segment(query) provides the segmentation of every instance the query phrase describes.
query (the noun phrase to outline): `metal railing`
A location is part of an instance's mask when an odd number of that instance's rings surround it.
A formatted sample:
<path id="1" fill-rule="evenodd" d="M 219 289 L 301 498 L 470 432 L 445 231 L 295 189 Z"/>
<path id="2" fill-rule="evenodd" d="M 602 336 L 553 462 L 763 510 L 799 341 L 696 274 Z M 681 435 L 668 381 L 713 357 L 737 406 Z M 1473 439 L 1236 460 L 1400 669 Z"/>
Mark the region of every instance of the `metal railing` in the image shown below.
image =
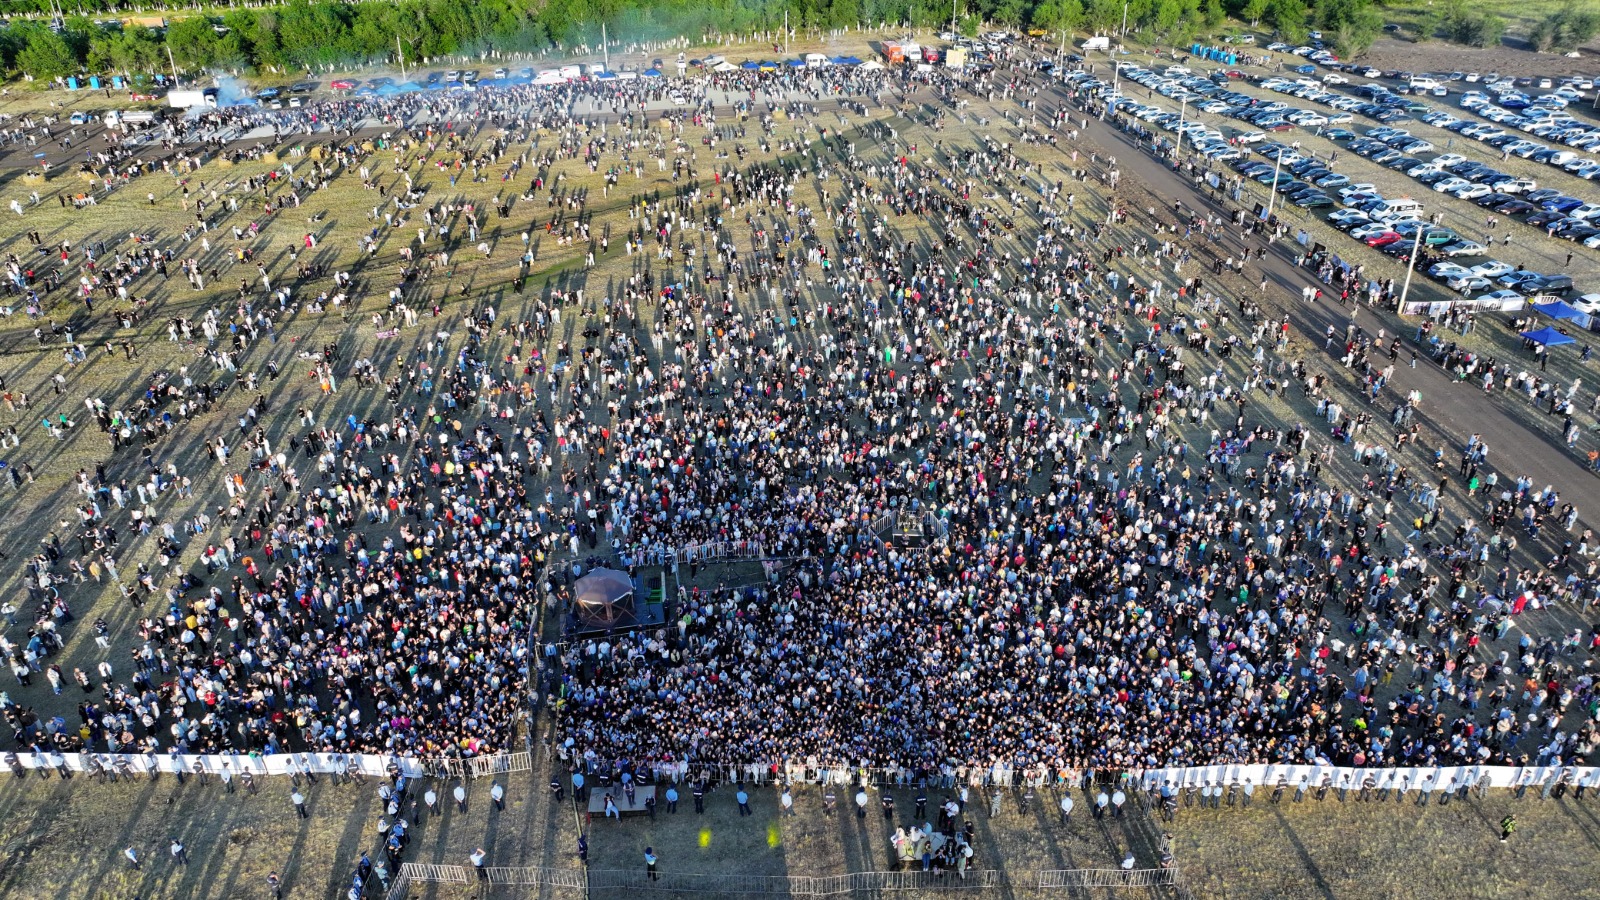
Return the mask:
<path id="1" fill-rule="evenodd" d="M 540 867 L 485 867 L 481 879 L 490 884 L 565 888 L 610 894 L 626 891 L 659 891 L 671 893 L 779 895 L 824 897 L 860 892 L 978 890 L 1002 887 L 1008 882 L 1004 873 L 996 870 L 969 870 L 962 875 L 952 870 L 934 872 L 917 869 L 859 872 L 826 876 L 721 874 L 660 872 L 653 879 L 643 870 L 592 869 L 560 869 Z M 479 877 L 470 867 L 405 863 L 386 900 L 401 900 L 412 883 L 471 883 Z M 1087 879 L 1075 884 L 1099 886 L 1136 885 L 1133 880 L 1110 881 Z M 1068 873 L 1039 873 L 1039 884 L 1044 885 L 1046 875 L 1072 875 Z M 1109 869 L 1109 876 L 1137 874 Z"/>
<path id="2" fill-rule="evenodd" d="M 1170 868 L 1150 869 L 1093 869 L 1047 870 L 1038 873 L 1037 887 L 1042 890 L 1053 889 L 1136 888 L 1174 886 L 1178 883 L 1177 870 Z"/>
<path id="3" fill-rule="evenodd" d="M 531 771 L 533 767 L 532 752 L 516 752 L 513 753 L 471 758 L 467 759 L 467 774 L 474 779 L 493 775 Z"/>

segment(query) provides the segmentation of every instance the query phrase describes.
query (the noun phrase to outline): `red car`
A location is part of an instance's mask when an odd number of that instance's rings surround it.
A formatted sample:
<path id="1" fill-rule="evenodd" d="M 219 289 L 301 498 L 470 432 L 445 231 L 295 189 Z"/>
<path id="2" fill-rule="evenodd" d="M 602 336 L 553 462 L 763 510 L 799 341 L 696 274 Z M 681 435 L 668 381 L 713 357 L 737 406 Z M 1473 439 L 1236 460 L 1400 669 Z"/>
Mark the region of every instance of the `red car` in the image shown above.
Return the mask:
<path id="1" fill-rule="evenodd" d="M 1225 76 L 1230 78 L 1241 79 L 1249 77 L 1240 70 L 1234 69 L 1224 71 Z"/>
<path id="2" fill-rule="evenodd" d="M 1384 232 L 1364 239 L 1366 244 L 1371 247 L 1377 248 L 1386 246 L 1404 239 L 1400 234 L 1393 232 Z"/>
<path id="3" fill-rule="evenodd" d="M 352 90 L 357 86 L 357 81 L 341 79 L 330 82 L 330 87 L 335 90 Z"/>

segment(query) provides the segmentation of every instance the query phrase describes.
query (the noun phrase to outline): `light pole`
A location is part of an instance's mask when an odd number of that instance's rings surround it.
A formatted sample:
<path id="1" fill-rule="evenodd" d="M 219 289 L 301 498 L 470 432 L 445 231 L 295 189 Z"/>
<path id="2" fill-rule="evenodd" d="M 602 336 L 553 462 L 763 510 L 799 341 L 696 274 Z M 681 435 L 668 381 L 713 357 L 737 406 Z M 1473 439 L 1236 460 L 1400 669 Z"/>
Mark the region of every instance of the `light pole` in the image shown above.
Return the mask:
<path id="1" fill-rule="evenodd" d="M 1186 96 L 1181 100 L 1180 113 L 1180 119 L 1177 129 L 1177 144 L 1175 153 L 1181 155 L 1181 149 L 1184 133 L 1183 127 L 1185 123 L 1187 97 Z"/>
<path id="2" fill-rule="evenodd" d="M 1281 151 L 1275 160 L 1274 173 L 1273 180 L 1269 187 L 1269 203 L 1265 215 L 1265 219 L 1270 222 L 1275 202 L 1277 182 L 1283 154 Z"/>
<path id="3" fill-rule="evenodd" d="M 1420 250 L 1420 244 L 1426 225 L 1419 221 L 1414 240 L 1413 248 L 1409 258 L 1407 270 L 1397 308 L 1397 312 L 1403 309 L 1412 278 L 1417 256 Z"/>

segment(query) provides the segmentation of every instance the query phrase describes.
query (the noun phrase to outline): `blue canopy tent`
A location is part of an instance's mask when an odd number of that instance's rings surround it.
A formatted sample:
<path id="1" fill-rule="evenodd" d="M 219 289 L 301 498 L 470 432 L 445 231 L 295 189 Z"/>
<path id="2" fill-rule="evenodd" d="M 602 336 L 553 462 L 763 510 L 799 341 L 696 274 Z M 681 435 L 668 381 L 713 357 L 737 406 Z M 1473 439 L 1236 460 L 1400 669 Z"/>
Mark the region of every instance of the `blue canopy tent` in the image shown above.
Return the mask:
<path id="1" fill-rule="evenodd" d="M 795 59 L 787 61 L 788 66 L 796 68 L 802 68 L 806 66 L 806 63 L 804 59 Z"/>
<path id="2" fill-rule="evenodd" d="M 652 68 L 642 73 L 643 77 L 657 78 L 662 77 L 662 73 L 660 70 Z"/>
<path id="3" fill-rule="evenodd" d="M 1533 343 L 1549 346 L 1557 346 L 1576 342 L 1576 339 L 1547 326 L 1536 330 L 1520 333 L 1522 338 Z"/>
<path id="4" fill-rule="evenodd" d="M 741 68 L 748 70 L 754 70 L 759 69 L 761 64 L 757 61 L 752 60 L 748 60 L 741 64 Z"/>
<path id="5" fill-rule="evenodd" d="M 1550 302 L 1534 305 L 1533 309 L 1549 317 L 1560 320 L 1581 318 L 1584 314 L 1563 301 L 1556 300 Z"/>
<path id="6" fill-rule="evenodd" d="M 857 66 L 862 64 L 862 60 L 853 56 L 845 56 L 843 57 L 836 57 L 834 60 L 835 63 L 844 65 Z"/>

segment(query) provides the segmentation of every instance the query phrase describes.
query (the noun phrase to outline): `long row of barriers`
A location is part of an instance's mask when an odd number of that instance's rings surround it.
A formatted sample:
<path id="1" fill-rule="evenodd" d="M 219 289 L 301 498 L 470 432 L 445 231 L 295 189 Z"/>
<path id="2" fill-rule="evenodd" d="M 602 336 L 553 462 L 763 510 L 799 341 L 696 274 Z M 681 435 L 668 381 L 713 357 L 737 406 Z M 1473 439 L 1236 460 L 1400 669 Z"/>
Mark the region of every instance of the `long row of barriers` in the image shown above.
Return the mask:
<path id="1" fill-rule="evenodd" d="M 997 870 L 968 869 L 964 874 L 919 870 L 871 871 L 822 876 L 779 875 L 711 874 L 660 872 L 654 880 L 639 870 L 589 869 L 559 869 L 536 867 L 486 867 L 477 871 L 468 866 L 403 863 L 386 900 L 404 900 L 413 885 L 429 883 L 538 886 L 584 890 L 597 896 L 612 896 L 624 891 L 647 890 L 675 893 L 771 895 L 825 897 L 861 892 L 990 890 L 1009 886 L 1046 890 L 1076 890 L 1098 888 L 1151 888 L 1180 886 L 1179 872 L 1174 868 L 1050 870 L 1013 875 Z"/>
<path id="2" fill-rule="evenodd" d="M 884 787 L 910 787 L 924 781 L 930 789 L 1057 788 L 1082 785 L 1088 777 L 1101 784 L 1119 783 L 1153 792 L 1168 784 L 1181 788 L 1202 785 L 1272 787 L 1278 784 L 1359 788 L 1370 779 L 1374 788 L 1443 789 L 1451 785 L 1484 788 L 1508 788 L 1562 784 L 1600 787 L 1600 767 L 1555 765 L 1364 768 L 1335 766 L 1330 763 L 1302 764 L 1235 764 L 1138 770 L 1090 770 L 1000 765 L 921 772 L 911 769 L 823 763 L 813 760 L 774 763 L 705 764 L 683 761 L 653 765 L 652 770 L 658 780 L 681 784 L 701 781 L 838 785 L 863 784 Z M 587 763 L 590 772 L 607 768 Z"/>
<path id="3" fill-rule="evenodd" d="M 314 775 L 456 779 L 471 779 L 533 770 L 533 753 L 529 751 L 473 757 L 425 759 L 366 754 L 309 753 L 264 755 L 63 753 L 46 750 L 19 753 L 7 752 L 0 761 L 14 772 L 37 770 L 133 777 L 169 774 L 213 778 Z"/>
<path id="4" fill-rule="evenodd" d="M 658 779 L 681 784 L 706 779 L 752 783 L 913 786 L 923 777 L 933 789 L 1078 786 L 1091 774 L 1098 783 L 1120 782 L 1152 793 L 1167 785 L 1182 788 L 1193 786 L 1315 787 L 1423 790 L 1552 787 L 1560 784 L 1600 788 L 1600 767 L 1549 765 L 1525 766 L 1448 766 L 1375 769 L 1316 764 L 1221 765 L 1114 772 L 995 766 L 921 775 L 913 770 L 824 765 L 809 761 L 797 763 L 698 766 L 684 762 L 655 766 Z M 534 770 L 533 751 L 462 758 L 424 759 L 366 754 L 315 753 L 252 755 L 61 753 L 43 750 L 5 754 L 0 761 L 17 773 L 33 770 L 136 776 L 173 773 L 203 777 L 328 775 L 452 779 L 474 779 Z"/>

